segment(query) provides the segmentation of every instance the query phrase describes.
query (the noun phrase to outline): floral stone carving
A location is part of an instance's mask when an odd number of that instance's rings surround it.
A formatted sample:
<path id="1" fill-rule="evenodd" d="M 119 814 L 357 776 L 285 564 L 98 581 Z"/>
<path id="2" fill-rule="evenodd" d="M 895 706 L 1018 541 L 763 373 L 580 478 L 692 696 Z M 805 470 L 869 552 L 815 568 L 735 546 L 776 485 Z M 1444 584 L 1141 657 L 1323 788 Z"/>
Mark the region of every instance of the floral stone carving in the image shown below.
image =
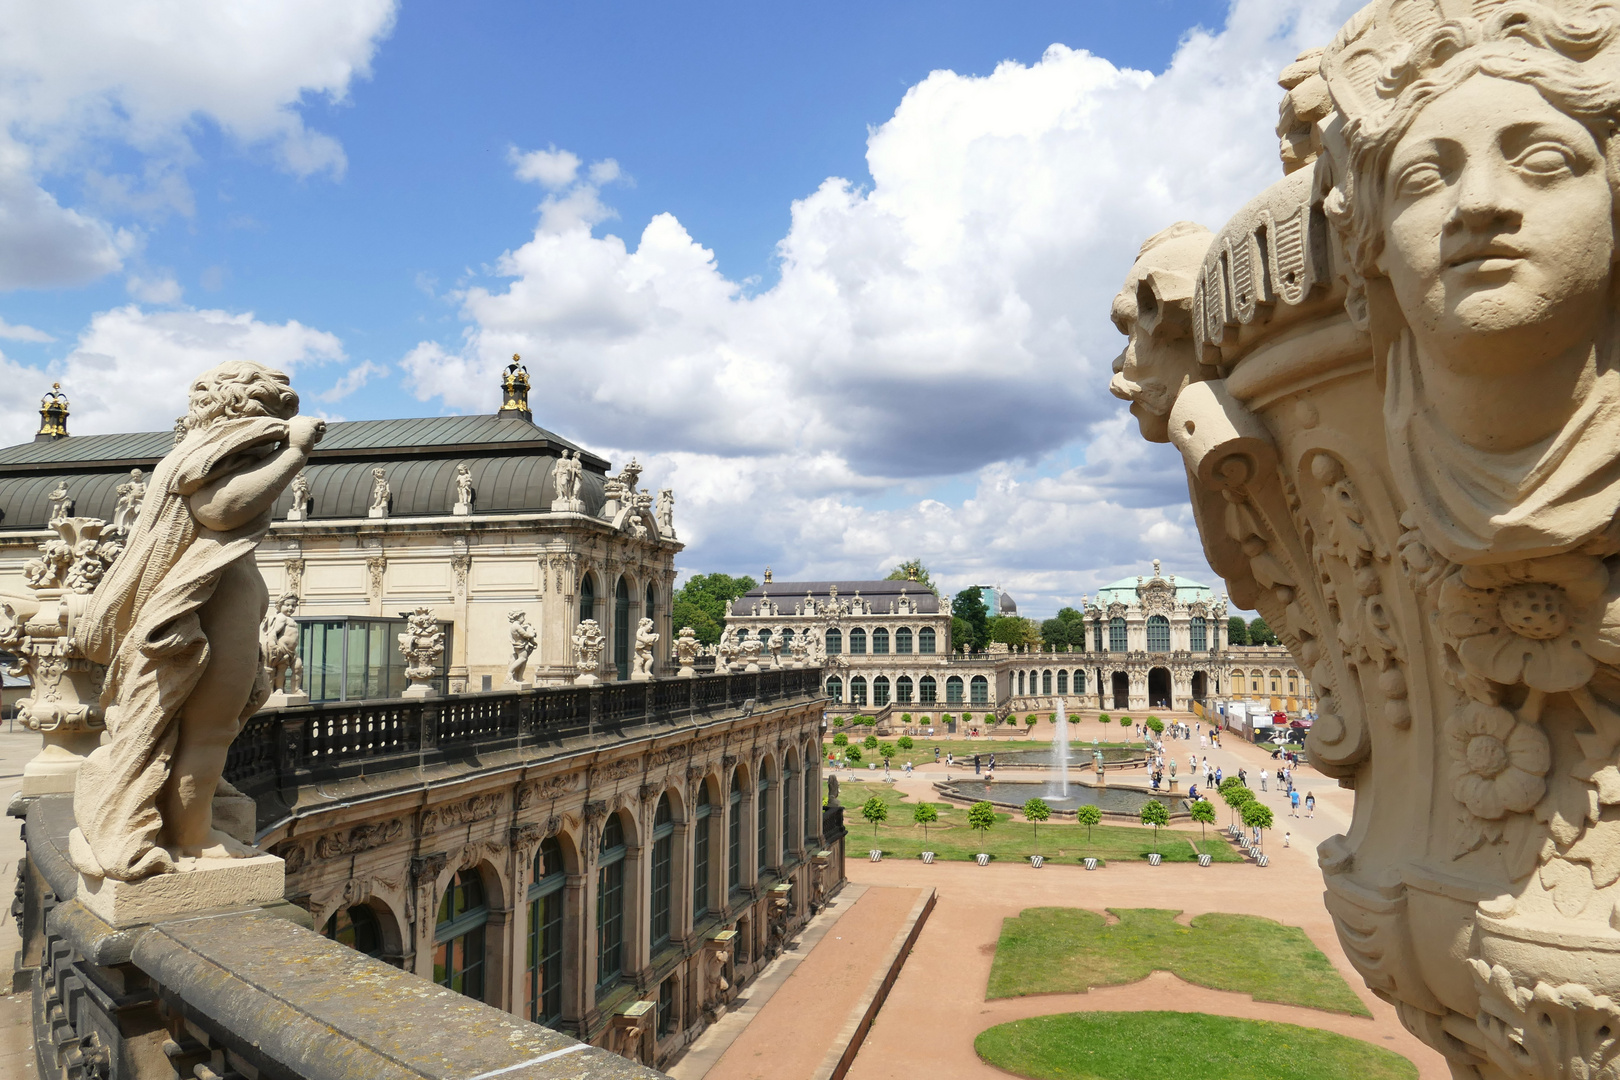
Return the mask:
<path id="1" fill-rule="evenodd" d="M 437 696 L 437 691 L 431 683 L 444 652 L 444 634 L 430 607 L 417 607 L 407 617 L 407 630 L 397 636 L 399 650 L 407 665 L 405 671 L 409 684 L 401 696 L 409 698 L 424 698 Z"/>
<path id="2" fill-rule="evenodd" d="M 1284 108 L 1286 174 L 1202 245 L 1197 227 L 1178 227 L 1146 244 L 1113 310 L 1131 342 L 1117 364 L 1113 392 L 1130 400 L 1147 439 L 1173 442 L 1183 454 L 1205 552 L 1238 607 L 1257 607 L 1313 680 L 1321 706 L 1308 743 L 1313 763 L 1358 793 L 1353 827 L 1319 848 L 1328 905 L 1350 960 L 1414 1033 L 1445 1055 L 1459 1079 L 1620 1078 L 1620 457 L 1620 342 L 1616 333 L 1615 185 L 1607 168 L 1620 115 L 1620 11 L 1598 1 L 1378 0 L 1351 19 L 1328 48 L 1291 64 L 1283 83 L 1311 108 Z"/>
<path id="3" fill-rule="evenodd" d="M 601 682 L 596 673 L 599 669 L 605 644 L 605 639 L 595 619 L 585 619 L 578 624 L 572 638 L 575 651 L 575 665 L 578 672 L 574 681 L 575 685 L 593 685 Z"/>

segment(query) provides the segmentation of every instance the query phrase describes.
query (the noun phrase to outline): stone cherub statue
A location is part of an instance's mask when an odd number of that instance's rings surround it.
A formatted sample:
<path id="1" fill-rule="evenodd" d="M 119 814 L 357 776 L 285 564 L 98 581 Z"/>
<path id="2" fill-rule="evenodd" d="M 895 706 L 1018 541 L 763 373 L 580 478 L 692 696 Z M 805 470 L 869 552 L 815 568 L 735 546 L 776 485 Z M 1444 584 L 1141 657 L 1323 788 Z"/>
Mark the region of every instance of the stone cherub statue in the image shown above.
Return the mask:
<path id="1" fill-rule="evenodd" d="M 595 619 L 585 619 L 578 624 L 572 638 L 576 656 L 575 665 L 579 673 L 574 680 L 575 685 L 595 685 L 601 681 L 596 673 L 599 669 L 605 643 L 605 639 Z"/>
<path id="2" fill-rule="evenodd" d="M 728 625 L 723 631 L 716 647 L 716 674 L 729 673 L 731 664 L 740 653 L 737 629 Z"/>
<path id="3" fill-rule="evenodd" d="M 260 628 L 261 647 L 272 692 L 278 691 L 295 695 L 302 693 L 303 663 L 299 653 L 300 626 L 294 617 L 300 599 L 294 594 L 283 595 L 267 612 Z M 290 676 L 291 686 L 286 685 Z"/>
<path id="4" fill-rule="evenodd" d="M 677 536 L 673 525 L 674 499 L 673 491 L 670 487 L 659 490 L 657 502 L 656 518 L 660 531 L 664 536 L 672 538 Z"/>
<path id="5" fill-rule="evenodd" d="M 455 474 L 456 496 L 455 510 L 459 513 L 466 513 L 470 512 L 474 504 L 475 495 L 470 466 L 466 463 L 459 463 L 456 468 Z"/>
<path id="6" fill-rule="evenodd" d="M 632 672 L 631 678 L 638 681 L 651 680 L 654 676 L 653 668 L 655 663 L 654 648 L 661 635 L 653 631 L 654 621 L 650 618 L 643 617 L 639 622 L 635 634 Z"/>
<path id="7" fill-rule="evenodd" d="M 695 676 L 694 664 L 699 653 L 700 644 L 692 627 L 688 626 L 682 628 L 673 644 L 676 659 L 680 666 L 677 675 L 683 678 L 690 678 Z"/>
<path id="8" fill-rule="evenodd" d="M 580 461 L 571 451 L 564 449 L 553 467 L 553 480 L 557 501 L 572 503 L 579 499 L 583 473 Z"/>
<path id="9" fill-rule="evenodd" d="M 291 496 L 291 505 L 288 516 L 288 520 L 303 520 L 308 514 L 312 499 L 310 484 L 305 473 L 300 471 L 294 478 L 290 486 Z"/>
<path id="10" fill-rule="evenodd" d="M 767 647 L 771 658 L 770 665 L 773 669 L 780 669 L 782 665 L 781 656 L 785 646 L 785 638 L 780 627 L 773 627 L 767 641 Z"/>
<path id="11" fill-rule="evenodd" d="M 385 517 L 390 509 L 391 499 L 391 486 L 387 478 L 386 470 L 381 467 L 375 467 L 372 471 L 373 480 L 369 505 L 369 517 Z"/>
<path id="12" fill-rule="evenodd" d="M 91 661 L 108 665 L 102 697 L 109 737 L 81 766 L 73 799 L 77 826 L 69 837 L 70 858 L 85 877 L 128 881 L 198 865 L 193 861 L 246 856 L 251 851 L 213 826 L 212 802 L 232 739 L 268 694 L 257 631 L 269 600 L 253 554 L 270 523 L 271 507 L 325 432 L 324 421 L 297 415 L 298 399 L 286 376 L 256 363 L 232 360 L 204 373 L 191 385 L 186 437 L 154 468 L 143 511 L 75 631 L 75 643 Z"/>
<path id="13" fill-rule="evenodd" d="M 528 663 L 538 644 L 538 632 L 527 620 L 525 612 L 519 608 L 508 612 L 512 653 L 508 671 L 509 681 L 520 686 L 524 685 L 524 677 Z"/>
<path id="14" fill-rule="evenodd" d="M 126 534 L 134 525 L 145 497 L 147 488 L 141 469 L 131 469 L 129 481 L 116 487 L 117 498 L 113 516 L 112 529 L 117 532 Z"/>
<path id="15" fill-rule="evenodd" d="M 65 519 L 73 516 L 74 502 L 69 493 L 66 480 L 58 480 L 57 486 L 47 495 L 49 505 L 48 520 L 53 521 Z"/>

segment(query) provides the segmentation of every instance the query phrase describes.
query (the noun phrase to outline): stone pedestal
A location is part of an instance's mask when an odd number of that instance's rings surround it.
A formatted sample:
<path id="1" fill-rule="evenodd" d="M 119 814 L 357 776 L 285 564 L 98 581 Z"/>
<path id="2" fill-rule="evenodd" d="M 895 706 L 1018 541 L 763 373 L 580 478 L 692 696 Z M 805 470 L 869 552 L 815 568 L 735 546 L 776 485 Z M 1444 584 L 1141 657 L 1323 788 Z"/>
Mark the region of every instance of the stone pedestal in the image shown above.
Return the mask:
<path id="1" fill-rule="evenodd" d="M 429 683 L 412 682 L 402 693 L 401 697 L 407 699 L 420 699 L 435 698 L 439 696 L 438 690 Z"/>
<path id="2" fill-rule="evenodd" d="M 635 671 L 632 671 L 629 677 L 629 681 L 652 681 L 654 677 L 651 673 Z"/>
<path id="3" fill-rule="evenodd" d="M 679 669 L 676 677 L 681 678 L 694 678 L 696 673 L 694 667 L 690 665 L 682 665 Z"/>
<path id="4" fill-rule="evenodd" d="M 249 858 L 184 860 L 184 869 L 131 882 L 80 875 L 76 899 L 91 912 L 113 927 L 134 926 L 196 912 L 249 908 L 281 900 L 285 888 L 284 861 L 272 855 L 260 855 Z M 73 847 L 81 843 L 76 830 L 69 842 Z"/>
<path id="5" fill-rule="evenodd" d="M 263 706 L 264 709 L 273 709 L 308 705 L 310 701 L 308 694 L 302 690 L 290 692 L 273 691 Z"/>
<path id="6" fill-rule="evenodd" d="M 455 516 L 470 516 L 472 512 L 472 508 L 470 504 L 457 502 L 452 506 L 452 514 Z"/>
<path id="7" fill-rule="evenodd" d="M 579 499 L 559 499 L 553 499 L 549 510 L 554 513 L 570 512 L 575 513 L 584 513 L 585 509 L 583 501 Z"/>
<path id="8" fill-rule="evenodd" d="M 297 506 L 293 506 L 287 511 L 286 521 L 301 521 L 306 520 L 306 513 L 304 509 Z"/>
<path id="9" fill-rule="evenodd" d="M 26 763 L 23 770 L 21 792 L 25 796 L 72 792 L 80 764 L 100 742 L 101 731 L 45 732 L 45 746 L 40 753 Z"/>

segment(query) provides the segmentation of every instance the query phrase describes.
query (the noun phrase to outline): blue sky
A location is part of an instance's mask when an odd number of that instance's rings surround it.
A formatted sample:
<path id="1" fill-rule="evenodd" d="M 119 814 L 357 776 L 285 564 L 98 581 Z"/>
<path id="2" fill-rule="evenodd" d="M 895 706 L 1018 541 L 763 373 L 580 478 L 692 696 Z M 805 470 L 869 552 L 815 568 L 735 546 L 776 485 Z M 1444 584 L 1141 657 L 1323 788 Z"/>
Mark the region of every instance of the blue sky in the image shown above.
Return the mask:
<path id="1" fill-rule="evenodd" d="M 0 411 L 6 441 L 27 437 L 39 388 L 58 377 L 75 400 L 76 432 L 168 426 L 185 377 L 223 355 L 249 354 L 290 368 L 310 410 L 351 418 L 491 409 L 497 361 L 518 350 L 532 363 L 537 421 L 617 458 L 637 453 L 655 484 L 675 486 L 688 569 L 862 575 L 917 553 L 951 586 L 996 579 L 1040 614 L 1153 558 L 1206 581 L 1175 456 L 1140 442 L 1106 393 L 1106 368 L 1120 342 L 1107 321 L 1108 300 L 1142 237 L 1183 215 L 1213 226 L 1274 176 L 1275 71 L 1334 28 L 1344 6 L 1310 0 L 1146 0 L 1128 5 L 1081 3 L 700 4 L 250 3 L 226 20 L 212 6 L 64 0 L 48 10 L 18 5 L 0 28 L 0 373 L 18 392 Z"/>

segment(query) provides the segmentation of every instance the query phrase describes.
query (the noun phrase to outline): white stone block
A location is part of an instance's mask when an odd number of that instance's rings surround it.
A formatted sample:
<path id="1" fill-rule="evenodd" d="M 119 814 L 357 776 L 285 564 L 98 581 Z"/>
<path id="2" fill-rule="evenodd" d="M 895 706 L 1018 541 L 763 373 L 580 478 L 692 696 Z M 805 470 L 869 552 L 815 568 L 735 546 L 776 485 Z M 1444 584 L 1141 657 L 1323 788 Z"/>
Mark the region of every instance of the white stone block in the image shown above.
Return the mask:
<path id="1" fill-rule="evenodd" d="M 93 913 L 114 927 L 140 925 L 202 911 L 255 907 L 282 899 L 285 886 L 284 861 L 269 854 L 239 859 L 182 860 L 182 869 L 171 873 L 159 874 L 134 882 L 80 876 L 77 899 Z"/>

